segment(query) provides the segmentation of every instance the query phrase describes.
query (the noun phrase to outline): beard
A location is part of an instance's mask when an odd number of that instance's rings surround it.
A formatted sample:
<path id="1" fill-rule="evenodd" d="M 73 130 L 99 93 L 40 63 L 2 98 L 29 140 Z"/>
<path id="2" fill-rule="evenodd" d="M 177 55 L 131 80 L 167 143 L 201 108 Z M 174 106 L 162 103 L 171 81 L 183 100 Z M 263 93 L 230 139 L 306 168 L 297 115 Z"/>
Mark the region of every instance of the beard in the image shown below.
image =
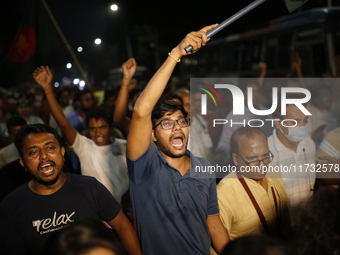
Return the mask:
<path id="1" fill-rule="evenodd" d="M 176 151 L 177 153 L 172 152 L 171 147 L 168 147 L 163 144 L 159 143 L 157 143 L 157 145 L 160 151 L 164 153 L 166 155 L 172 158 L 179 158 L 185 155 L 187 147 L 187 143 L 186 141 L 185 148 L 184 152 L 178 151 Z"/>
<path id="2" fill-rule="evenodd" d="M 59 173 L 51 180 L 47 181 L 40 178 L 39 177 L 38 175 L 34 175 L 29 172 L 31 171 L 28 171 L 34 181 L 40 184 L 45 186 L 49 186 L 54 184 L 56 183 L 63 172 L 62 170 L 57 172 Z M 63 169 L 64 164 L 62 164 L 60 169 Z M 53 161 L 53 166 L 56 167 L 54 163 Z"/>

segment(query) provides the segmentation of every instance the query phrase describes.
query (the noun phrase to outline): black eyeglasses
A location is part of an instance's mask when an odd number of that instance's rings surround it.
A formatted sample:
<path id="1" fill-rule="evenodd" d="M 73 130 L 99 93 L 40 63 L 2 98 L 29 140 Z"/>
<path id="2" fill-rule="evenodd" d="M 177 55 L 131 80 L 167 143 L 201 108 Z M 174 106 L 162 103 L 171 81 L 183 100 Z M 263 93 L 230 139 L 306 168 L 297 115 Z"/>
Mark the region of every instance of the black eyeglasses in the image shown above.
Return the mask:
<path id="1" fill-rule="evenodd" d="M 248 166 L 259 166 L 262 161 L 264 165 L 265 164 L 268 164 L 272 162 L 274 157 L 274 156 L 269 150 L 270 156 L 265 158 L 264 158 L 260 160 L 251 161 L 251 162 L 246 161 L 243 157 L 238 154 L 235 155 L 239 156 Z"/>
<path id="2" fill-rule="evenodd" d="M 176 121 L 181 128 L 188 127 L 190 124 L 190 119 L 188 118 L 181 118 L 177 120 L 165 119 L 164 119 L 161 121 L 156 125 L 155 124 L 155 128 L 160 125 L 161 125 L 162 129 L 173 129 L 175 125 Z"/>

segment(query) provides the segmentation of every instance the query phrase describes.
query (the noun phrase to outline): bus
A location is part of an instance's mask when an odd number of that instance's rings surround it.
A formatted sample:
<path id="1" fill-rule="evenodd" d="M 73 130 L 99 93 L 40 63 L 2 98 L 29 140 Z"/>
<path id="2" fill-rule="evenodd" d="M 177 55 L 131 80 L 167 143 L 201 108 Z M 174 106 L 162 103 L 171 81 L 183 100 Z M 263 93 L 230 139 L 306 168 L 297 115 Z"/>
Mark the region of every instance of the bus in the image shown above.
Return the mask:
<path id="1" fill-rule="evenodd" d="M 333 56 L 340 55 L 340 7 L 332 7 L 330 8 L 319 8 L 311 9 L 283 16 L 271 21 L 267 26 L 254 30 L 221 38 L 213 38 L 204 49 L 197 53 L 186 57 L 183 62 L 181 73 L 189 73 L 197 77 L 257 77 L 259 73 L 258 64 L 261 61 L 267 63 L 267 77 L 294 77 L 292 64 L 297 52 L 302 59 L 302 69 L 305 77 L 321 77 L 327 73 L 335 76 L 336 71 L 336 67 Z"/>

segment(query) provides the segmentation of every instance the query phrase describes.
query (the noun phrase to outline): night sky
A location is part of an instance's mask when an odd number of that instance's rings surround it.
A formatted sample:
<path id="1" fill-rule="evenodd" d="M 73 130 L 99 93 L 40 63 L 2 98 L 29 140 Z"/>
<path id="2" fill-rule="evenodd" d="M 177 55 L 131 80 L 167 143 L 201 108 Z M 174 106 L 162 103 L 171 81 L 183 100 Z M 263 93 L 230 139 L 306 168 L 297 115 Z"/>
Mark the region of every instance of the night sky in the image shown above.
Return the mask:
<path id="1" fill-rule="evenodd" d="M 147 37 L 157 33 L 157 42 L 162 53 L 171 49 L 189 32 L 199 29 L 206 25 L 221 22 L 252 2 L 251 0 L 226 1 L 216 0 L 201 0 L 189 1 L 165 0 L 161 1 L 151 0 L 146 1 L 128 0 L 113 1 L 105 0 L 46 0 L 56 20 L 74 49 L 80 45 L 91 45 L 96 37 L 100 37 L 109 45 L 120 47 L 119 41 L 124 37 L 124 23 L 128 27 L 134 50 L 134 55 L 142 56 L 140 62 L 149 57 L 138 52 L 147 49 L 135 45 L 134 37 L 143 34 Z M 282 0 L 268 0 L 213 37 L 219 37 L 248 30 L 266 24 L 271 20 L 288 13 Z M 0 58 L 4 58 L 15 35 L 16 30 L 19 24 L 26 0 L 10 0 L 0 8 L 0 29 L 1 33 L 0 42 Z M 327 0 L 311 0 L 301 8 L 306 9 L 327 5 Z M 116 13 L 111 12 L 108 7 L 113 3 L 119 4 L 120 10 Z M 112 67 L 119 67 L 124 60 L 120 59 L 112 63 Z M 333 5 L 339 5 L 340 0 L 333 0 Z M 153 30 L 144 28 L 149 25 Z"/>

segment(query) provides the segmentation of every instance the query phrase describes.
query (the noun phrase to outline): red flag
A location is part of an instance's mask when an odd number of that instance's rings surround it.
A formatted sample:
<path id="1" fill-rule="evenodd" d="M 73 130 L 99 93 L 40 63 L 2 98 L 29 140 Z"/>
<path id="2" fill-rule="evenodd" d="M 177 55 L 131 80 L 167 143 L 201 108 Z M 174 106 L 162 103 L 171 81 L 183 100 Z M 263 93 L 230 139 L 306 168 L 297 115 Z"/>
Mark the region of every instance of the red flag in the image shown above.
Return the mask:
<path id="1" fill-rule="evenodd" d="M 37 66 L 49 64 L 49 57 L 64 45 L 58 32 L 52 22 L 41 0 L 28 0 L 27 4 L 21 23 L 5 60 L 1 64 L 1 69 L 5 76 L 9 77 L 17 82 L 23 81 L 30 77 L 32 73 Z"/>

